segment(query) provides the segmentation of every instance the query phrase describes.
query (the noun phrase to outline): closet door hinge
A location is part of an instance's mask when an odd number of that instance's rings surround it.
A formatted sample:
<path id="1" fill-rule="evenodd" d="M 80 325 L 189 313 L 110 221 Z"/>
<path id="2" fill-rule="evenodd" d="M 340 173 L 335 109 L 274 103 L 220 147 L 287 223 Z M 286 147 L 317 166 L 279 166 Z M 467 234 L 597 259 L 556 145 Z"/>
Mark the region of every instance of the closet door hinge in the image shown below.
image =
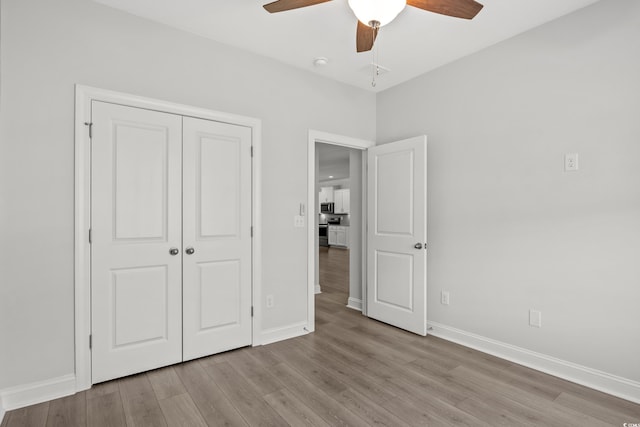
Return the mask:
<path id="1" fill-rule="evenodd" d="M 92 129 L 93 123 L 91 122 L 85 122 L 84 124 L 89 127 L 89 137 L 91 140 L 92 136 Z"/>
<path id="2" fill-rule="evenodd" d="M 250 152 L 252 158 L 254 155 L 254 147 L 252 146 L 250 148 Z"/>
<path id="3" fill-rule="evenodd" d="M 250 237 L 253 237 L 254 233 L 254 228 L 252 225 L 250 228 Z"/>
<path id="4" fill-rule="evenodd" d="M 91 227 L 88 231 L 88 238 L 90 245 L 92 242 L 92 232 Z"/>
<path id="5" fill-rule="evenodd" d="M 92 349 L 92 334 L 90 334 L 89 337 L 89 348 Z"/>
<path id="6" fill-rule="evenodd" d="M 251 306 L 251 317 L 255 316 L 254 315 L 254 308 L 255 307 Z"/>

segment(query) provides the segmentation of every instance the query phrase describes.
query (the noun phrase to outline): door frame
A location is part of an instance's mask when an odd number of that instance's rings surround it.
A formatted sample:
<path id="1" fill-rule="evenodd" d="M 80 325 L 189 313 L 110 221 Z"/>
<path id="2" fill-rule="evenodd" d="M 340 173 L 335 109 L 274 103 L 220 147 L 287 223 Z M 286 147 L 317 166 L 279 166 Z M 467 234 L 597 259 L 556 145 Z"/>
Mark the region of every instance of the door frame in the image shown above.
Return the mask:
<path id="1" fill-rule="evenodd" d="M 308 317 L 307 321 L 309 332 L 313 332 L 315 328 L 315 294 L 321 292 L 320 287 L 316 288 L 315 280 L 316 270 L 315 261 L 316 247 L 318 243 L 318 233 L 316 225 L 316 205 L 318 201 L 318 196 L 316 192 L 316 160 L 315 151 L 316 143 L 322 143 L 361 150 L 363 154 L 363 165 L 366 160 L 366 153 L 367 149 L 376 145 L 374 141 L 361 139 L 309 129 L 308 134 L 308 173 L 307 206 L 308 236 L 307 240 L 308 304 Z M 366 218 L 367 214 L 366 193 L 366 179 L 367 171 L 363 166 L 363 173 L 362 198 L 363 202 L 362 211 L 362 243 L 361 248 L 363 252 L 362 263 L 362 280 L 363 314 L 366 314 Z"/>
<path id="2" fill-rule="evenodd" d="M 222 112 L 166 101 L 76 84 L 75 89 L 75 128 L 74 231 L 74 264 L 75 318 L 74 324 L 75 342 L 75 369 L 76 391 L 91 389 L 91 351 L 89 347 L 91 330 L 91 262 L 89 238 L 89 228 L 91 216 L 91 159 L 90 140 L 91 102 L 95 100 L 145 109 L 243 126 L 251 128 L 253 153 L 252 164 L 252 224 L 253 228 L 252 251 L 252 305 L 254 309 L 252 320 L 252 346 L 260 345 L 261 320 L 261 280 L 262 276 L 261 237 L 261 147 L 262 123 L 259 119 Z"/>

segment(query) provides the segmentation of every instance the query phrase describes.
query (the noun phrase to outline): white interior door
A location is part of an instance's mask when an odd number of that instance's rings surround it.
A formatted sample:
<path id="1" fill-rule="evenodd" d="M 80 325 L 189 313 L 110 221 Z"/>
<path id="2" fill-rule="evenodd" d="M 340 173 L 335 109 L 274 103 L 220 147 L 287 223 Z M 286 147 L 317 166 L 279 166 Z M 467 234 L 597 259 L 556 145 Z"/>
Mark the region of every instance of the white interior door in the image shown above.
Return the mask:
<path id="1" fill-rule="evenodd" d="M 426 170 L 427 164 L 426 135 L 373 147 L 368 150 L 368 234 L 367 265 L 368 271 L 367 294 L 367 316 L 421 335 L 426 335 L 427 321 L 426 315 L 427 257 L 426 247 L 427 237 Z"/>
<path id="2" fill-rule="evenodd" d="M 92 254 L 91 284 L 92 318 L 92 382 L 96 383 L 182 361 L 182 340 L 181 257 L 176 253 L 181 247 L 181 116 L 94 101 L 92 105 L 93 136 L 92 141 L 91 222 Z"/>
<path id="3" fill-rule="evenodd" d="M 251 344 L 251 128 L 185 117 L 184 122 L 183 152 L 184 158 L 183 185 L 183 243 L 185 250 L 183 254 L 183 289 L 184 313 L 183 317 L 184 361 Z"/>

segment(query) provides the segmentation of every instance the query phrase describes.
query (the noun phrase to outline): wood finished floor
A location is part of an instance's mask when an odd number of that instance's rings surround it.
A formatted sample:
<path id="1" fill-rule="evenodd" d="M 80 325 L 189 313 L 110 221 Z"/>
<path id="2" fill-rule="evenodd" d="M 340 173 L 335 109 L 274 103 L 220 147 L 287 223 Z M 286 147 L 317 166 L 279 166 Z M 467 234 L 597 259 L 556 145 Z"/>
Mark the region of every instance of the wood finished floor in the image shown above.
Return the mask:
<path id="1" fill-rule="evenodd" d="M 319 278 L 322 290 L 325 291 L 335 298 L 341 298 L 341 302 L 347 303 L 349 288 L 349 250 L 340 248 L 319 247 Z"/>
<path id="2" fill-rule="evenodd" d="M 640 406 L 434 337 L 422 338 L 369 319 L 346 307 L 346 287 L 338 282 L 323 282 L 323 293 L 316 298 L 316 333 L 262 347 L 246 348 L 96 385 L 89 391 L 6 413 L 2 427 L 79 426 L 258 426 L 356 426 L 377 425 L 400 426 L 596 426 L 640 422 Z M 348 267 L 348 250 L 321 250 L 321 268 Z M 326 280 L 334 274 L 323 270 L 320 277 Z"/>

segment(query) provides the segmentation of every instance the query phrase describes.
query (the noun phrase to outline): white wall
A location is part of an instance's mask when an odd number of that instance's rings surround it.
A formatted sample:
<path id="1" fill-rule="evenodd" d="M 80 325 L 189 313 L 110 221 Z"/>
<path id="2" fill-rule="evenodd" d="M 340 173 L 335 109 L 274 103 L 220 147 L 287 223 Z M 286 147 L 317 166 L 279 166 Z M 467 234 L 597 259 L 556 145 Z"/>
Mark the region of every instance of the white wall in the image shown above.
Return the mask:
<path id="1" fill-rule="evenodd" d="M 428 150 L 429 320 L 639 382 L 640 371 L 640 153 L 640 3 L 636 0 L 606 0 L 379 94 L 377 101 L 378 141 L 386 142 L 419 134 L 428 134 Z M 563 155 L 570 152 L 579 152 L 579 172 L 563 172 Z M 528 327 L 528 309 L 542 310 L 542 329 Z M 441 289 L 451 292 L 451 305 L 445 307 L 438 302 Z"/>
<path id="2" fill-rule="evenodd" d="M 373 94 L 179 31 L 84 0 L 3 0 L 1 4 L 0 133 L 0 273 L 0 368 L 0 389 L 62 376 L 74 371 L 73 306 L 74 83 L 88 85 L 263 119 L 263 295 L 274 294 L 276 307 L 264 310 L 263 328 L 277 328 L 307 320 L 306 231 L 292 228 L 300 203 L 306 202 L 307 137 L 309 128 L 366 139 L 375 138 L 375 98 Z"/>

